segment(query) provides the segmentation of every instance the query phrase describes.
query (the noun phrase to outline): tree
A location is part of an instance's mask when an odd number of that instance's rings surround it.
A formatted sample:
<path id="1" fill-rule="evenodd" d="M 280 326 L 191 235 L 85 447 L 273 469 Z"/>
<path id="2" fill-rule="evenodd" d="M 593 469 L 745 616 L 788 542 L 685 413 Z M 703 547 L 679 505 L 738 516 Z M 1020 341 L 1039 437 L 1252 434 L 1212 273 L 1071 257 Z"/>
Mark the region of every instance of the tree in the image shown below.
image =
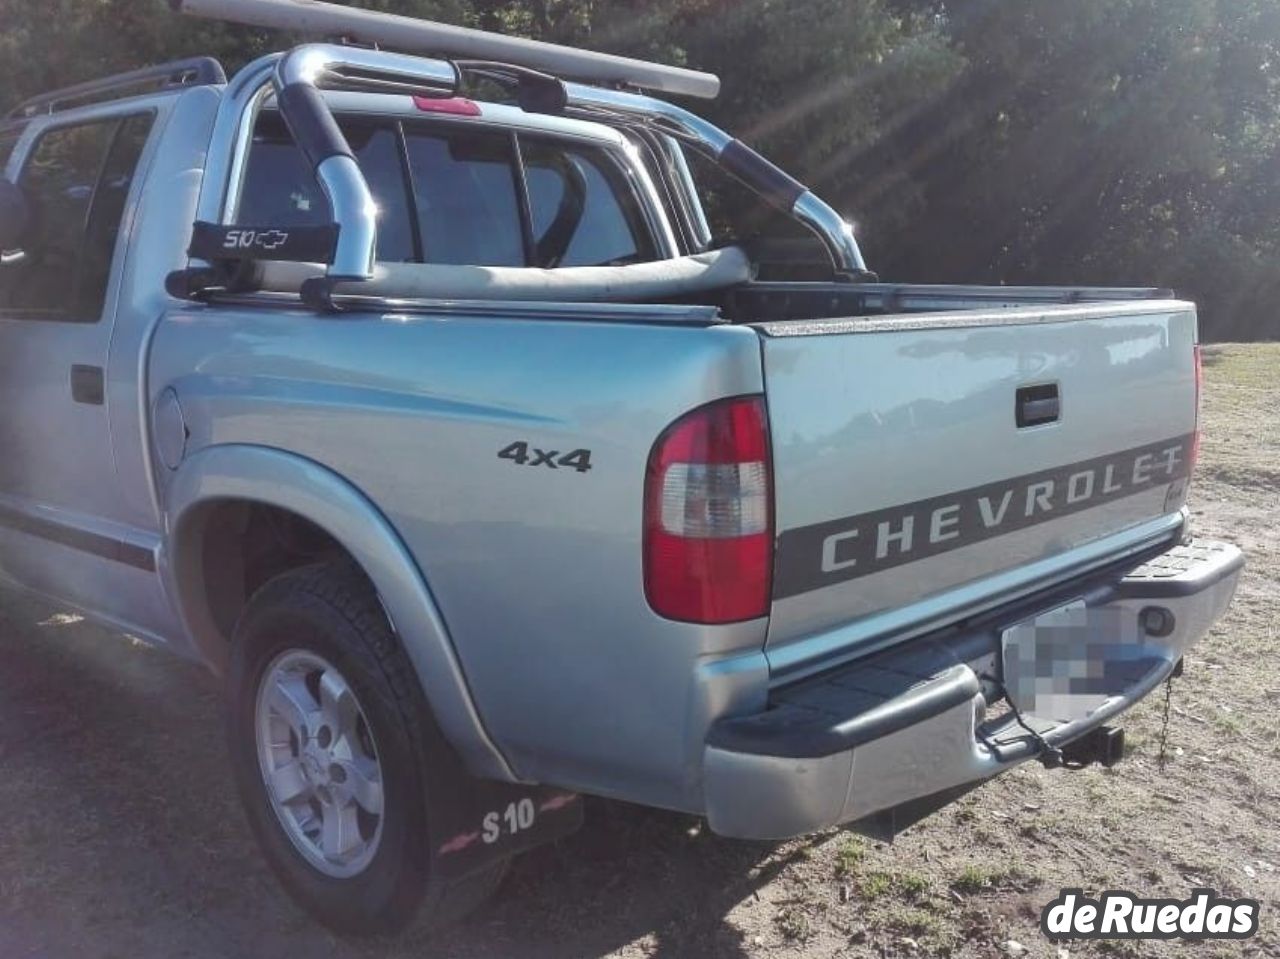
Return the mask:
<path id="1" fill-rule="evenodd" d="M 872 266 L 887 277 L 919 281 L 1163 285 L 1201 300 L 1203 325 L 1211 336 L 1280 335 L 1269 305 L 1280 287 L 1280 7 L 1274 0 L 767 0 L 361 0 L 357 5 L 693 66 L 721 74 L 726 92 L 718 102 L 695 105 L 824 195 L 855 221 Z M 212 53 L 231 67 L 299 39 L 173 16 L 163 0 L 0 0 L 0 99 L 9 104 L 38 91 L 174 57 Z M 726 192 L 732 206 L 752 201 Z"/>
<path id="2" fill-rule="evenodd" d="M 865 210 L 875 227 L 876 251 L 894 274 L 949 281 L 1088 283 L 1169 286 L 1201 300 L 1204 327 L 1214 335 L 1247 336 L 1266 333 L 1257 322 L 1271 317 L 1263 305 L 1280 278 L 1276 256 L 1280 187 L 1275 148 L 1280 125 L 1276 89 L 1280 47 L 1280 14 L 1267 0 L 1028 0 L 1013 5 L 987 0 L 955 0 L 926 6 L 942 17 L 952 42 L 968 61 L 962 76 L 929 110 L 881 143 L 849 201 Z M 921 184 L 923 219 L 915 229 L 898 215 L 895 197 L 904 178 Z"/>

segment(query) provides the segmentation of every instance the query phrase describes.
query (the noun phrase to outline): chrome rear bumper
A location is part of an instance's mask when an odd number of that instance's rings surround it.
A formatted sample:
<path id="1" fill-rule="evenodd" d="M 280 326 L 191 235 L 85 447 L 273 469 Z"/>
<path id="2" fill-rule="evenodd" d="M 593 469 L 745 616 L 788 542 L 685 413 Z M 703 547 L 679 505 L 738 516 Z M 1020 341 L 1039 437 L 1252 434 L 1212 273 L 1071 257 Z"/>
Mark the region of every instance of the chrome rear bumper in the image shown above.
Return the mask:
<path id="1" fill-rule="evenodd" d="M 738 838 L 775 839 L 799 835 L 940 797 L 933 806 L 1044 751 L 1074 741 L 1133 706 L 1172 674 L 1184 653 L 1222 616 L 1232 599 L 1244 558 L 1238 548 L 1222 543 L 1196 541 L 1175 547 L 1137 567 L 1075 584 L 1055 594 L 901 646 L 776 693 L 763 713 L 719 721 L 707 737 L 704 758 L 705 809 L 712 830 Z M 1013 714 L 988 710 L 1002 699 L 1001 636 L 1003 629 L 1060 604 L 1067 599 L 1084 599 L 1097 640 L 1116 652 L 1106 664 L 1106 700 L 1083 719 L 1064 723 L 1024 717 L 1039 736 L 1032 736 Z M 1169 614 L 1144 617 L 1142 613 L 1152 607 Z"/>

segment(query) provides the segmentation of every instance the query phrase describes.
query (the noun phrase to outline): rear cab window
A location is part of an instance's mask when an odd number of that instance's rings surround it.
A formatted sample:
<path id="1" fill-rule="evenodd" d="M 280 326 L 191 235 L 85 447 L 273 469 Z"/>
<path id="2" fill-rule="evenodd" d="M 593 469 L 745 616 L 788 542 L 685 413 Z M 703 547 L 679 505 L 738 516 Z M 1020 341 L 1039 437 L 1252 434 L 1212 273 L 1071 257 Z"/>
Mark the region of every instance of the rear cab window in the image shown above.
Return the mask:
<path id="1" fill-rule="evenodd" d="M 660 254 L 637 191 L 619 160 L 601 146 L 495 128 L 433 121 L 340 117 L 339 121 L 380 209 L 378 255 L 379 262 L 542 268 L 623 264 L 658 259 Z M 264 227 L 319 226 L 331 222 L 330 207 L 311 170 L 277 114 L 261 117 L 246 166 L 238 222 Z"/>
<path id="2" fill-rule="evenodd" d="M 550 140 L 522 138 L 521 144 L 529 192 L 533 232 L 546 266 L 583 266 L 620 265 L 654 259 L 657 255 L 636 193 L 628 181 L 624 170 L 603 149 L 563 144 Z"/>
<path id="3" fill-rule="evenodd" d="M 408 155 L 416 197 L 415 215 L 423 238 L 424 262 L 439 264 L 519 267 L 527 265 L 519 197 L 519 174 L 514 144 L 509 135 L 500 132 L 461 130 L 411 125 L 406 130 Z"/>
<path id="4" fill-rule="evenodd" d="M 239 222 L 285 229 L 331 223 L 330 207 L 311 168 L 278 115 L 264 115 L 259 122 L 249 156 L 240 202 Z M 399 137 L 394 125 L 362 120 L 345 120 L 341 127 L 367 179 L 380 212 L 378 244 L 379 258 L 387 262 L 412 262 L 417 258 L 407 204 L 410 197 L 401 159 Z"/>

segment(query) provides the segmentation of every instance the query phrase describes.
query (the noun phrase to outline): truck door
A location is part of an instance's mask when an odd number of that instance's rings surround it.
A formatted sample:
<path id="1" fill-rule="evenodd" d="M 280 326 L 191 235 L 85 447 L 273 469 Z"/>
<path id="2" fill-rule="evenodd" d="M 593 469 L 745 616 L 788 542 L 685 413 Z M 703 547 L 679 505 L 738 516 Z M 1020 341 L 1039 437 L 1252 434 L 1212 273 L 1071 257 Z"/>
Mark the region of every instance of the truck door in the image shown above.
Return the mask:
<path id="1" fill-rule="evenodd" d="M 154 553 L 118 522 L 121 499 L 106 404 L 106 362 L 112 331 L 114 285 L 112 268 L 126 208 L 133 192 L 135 175 L 155 119 L 154 109 L 130 113 L 117 106 L 93 115 L 46 122 L 22 157 L 15 157 L 9 172 L 23 189 L 34 215 L 20 254 L 10 251 L 0 269 L 0 572 L 25 585 L 116 618 L 105 597 L 117 594 L 120 606 L 128 603 L 116 567 L 154 578 Z"/>

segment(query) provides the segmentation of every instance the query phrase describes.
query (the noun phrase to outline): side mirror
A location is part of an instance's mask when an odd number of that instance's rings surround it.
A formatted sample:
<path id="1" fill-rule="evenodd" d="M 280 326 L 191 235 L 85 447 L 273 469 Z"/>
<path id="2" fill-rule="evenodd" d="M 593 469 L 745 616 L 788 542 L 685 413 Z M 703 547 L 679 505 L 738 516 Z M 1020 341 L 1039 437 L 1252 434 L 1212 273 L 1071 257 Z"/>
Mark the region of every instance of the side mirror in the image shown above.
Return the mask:
<path id="1" fill-rule="evenodd" d="M 8 254 L 21 250 L 32 224 L 32 213 L 31 208 L 21 188 L 6 179 L 0 178 L 0 253 Z M 5 256 L 6 263 L 10 257 Z"/>

